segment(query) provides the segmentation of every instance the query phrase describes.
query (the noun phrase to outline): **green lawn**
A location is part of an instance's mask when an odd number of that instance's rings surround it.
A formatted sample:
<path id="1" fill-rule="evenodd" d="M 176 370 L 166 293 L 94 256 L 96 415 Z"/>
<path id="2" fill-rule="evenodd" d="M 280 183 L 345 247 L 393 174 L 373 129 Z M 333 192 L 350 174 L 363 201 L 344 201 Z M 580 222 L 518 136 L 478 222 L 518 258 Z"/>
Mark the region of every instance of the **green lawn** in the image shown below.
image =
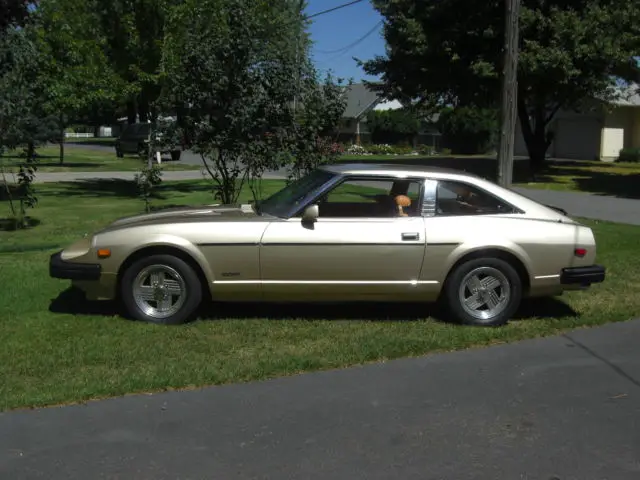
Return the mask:
<path id="1" fill-rule="evenodd" d="M 31 213 L 43 223 L 29 231 L 0 232 L 0 290 L 3 296 L 0 305 L 0 410 L 74 402 L 124 394 L 262 379 L 313 370 L 336 368 L 369 362 L 505 342 L 557 333 L 566 329 L 629 319 L 640 312 L 637 245 L 640 240 L 640 227 L 592 222 L 599 244 L 599 259 L 609 270 L 607 282 L 587 292 L 570 293 L 559 300 L 538 301 L 524 306 L 509 326 L 493 329 L 462 327 L 435 320 L 432 307 L 405 305 L 281 306 L 227 306 L 209 309 L 207 317 L 186 326 L 164 327 L 132 322 L 120 318 L 112 305 L 86 303 L 69 291 L 67 282 L 48 278 L 48 256 L 68 243 L 118 217 L 139 212 L 143 206 L 130 183 L 119 181 L 100 181 L 84 184 L 54 184 L 38 186 L 40 205 Z M 163 198 L 155 201 L 155 205 L 212 203 L 209 185 L 205 182 L 166 182 L 160 192 Z M 263 181 L 264 197 L 282 185 L 279 181 Z M 8 207 L 0 201 L 4 213 Z M 251 197 L 244 191 L 243 200 Z"/>
<path id="2" fill-rule="evenodd" d="M 535 182 L 524 182 L 520 185 L 532 188 L 566 191 L 579 191 L 599 194 L 614 195 L 622 197 L 640 199 L 640 163 L 612 163 L 597 161 L 587 161 L 565 162 L 549 161 L 544 171 L 537 177 Z"/>
<path id="3" fill-rule="evenodd" d="M 120 158 L 116 157 L 115 151 L 111 152 L 103 152 L 98 150 L 86 149 L 80 147 L 68 148 L 65 151 L 63 166 L 59 161 L 59 150 L 58 146 L 38 148 L 37 153 L 39 157 L 38 172 L 83 172 L 136 171 L 140 170 L 142 161 L 139 157 L 130 155 Z M 162 167 L 164 171 L 186 170 L 200 170 L 199 166 L 186 165 L 173 162 L 164 157 Z M 20 161 L 15 154 L 5 156 L 5 163 L 11 171 L 17 172 L 17 165 Z"/>
<path id="4" fill-rule="evenodd" d="M 89 138 L 67 138 L 65 143 L 78 144 L 95 144 L 109 146 L 115 146 L 116 138 L 112 137 L 91 137 Z"/>

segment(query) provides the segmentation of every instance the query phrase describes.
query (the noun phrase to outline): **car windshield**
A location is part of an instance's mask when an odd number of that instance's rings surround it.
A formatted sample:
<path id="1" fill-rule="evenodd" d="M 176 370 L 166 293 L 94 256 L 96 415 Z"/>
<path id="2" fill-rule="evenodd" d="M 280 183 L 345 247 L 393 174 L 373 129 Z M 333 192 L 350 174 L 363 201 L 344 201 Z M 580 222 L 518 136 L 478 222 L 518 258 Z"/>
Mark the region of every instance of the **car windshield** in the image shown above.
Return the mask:
<path id="1" fill-rule="evenodd" d="M 263 212 L 274 216 L 283 217 L 294 207 L 300 204 L 306 195 L 322 186 L 335 177 L 335 175 L 325 170 L 315 170 L 307 175 L 293 182 L 256 205 L 258 212 Z"/>

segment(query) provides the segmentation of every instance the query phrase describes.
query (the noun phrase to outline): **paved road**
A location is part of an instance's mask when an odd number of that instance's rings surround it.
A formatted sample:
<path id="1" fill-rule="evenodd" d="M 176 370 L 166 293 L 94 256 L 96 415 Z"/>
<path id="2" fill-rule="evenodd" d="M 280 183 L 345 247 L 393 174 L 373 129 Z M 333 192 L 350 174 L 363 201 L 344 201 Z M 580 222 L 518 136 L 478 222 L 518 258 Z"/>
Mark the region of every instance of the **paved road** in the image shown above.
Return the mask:
<path id="1" fill-rule="evenodd" d="M 566 210 L 570 215 L 593 219 L 640 225 L 640 200 L 620 198 L 579 192 L 566 192 L 547 190 L 520 188 L 513 188 L 518 192 L 542 203 L 558 206 Z"/>
<path id="2" fill-rule="evenodd" d="M 640 357 L 636 342 L 640 335 L 640 320 L 540 340 L 314 374 L 241 385 L 208 388 L 203 390 L 126 397 L 77 406 L 0 414 L 0 479 L 86 479 L 90 478 L 181 479 L 416 479 L 637 480 L 640 476 Z"/>
<path id="3" fill-rule="evenodd" d="M 626 199 L 575 192 L 562 192 L 521 188 L 516 188 L 517 191 L 535 200 L 563 208 L 572 216 L 578 216 L 587 218 L 640 225 L 640 200 Z M 37 174 L 36 182 L 53 182 L 87 180 L 99 178 L 133 179 L 136 172 L 72 172 L 46 173 Z M 164 180 L 180 180 L 203 179 L 202 171 L 195 171 L 185 171 L 165 172 L 163 176 Z M 276 171 L 266 173 L 263 178 L 268 179 L 285 178 L 286 172 Z"/>

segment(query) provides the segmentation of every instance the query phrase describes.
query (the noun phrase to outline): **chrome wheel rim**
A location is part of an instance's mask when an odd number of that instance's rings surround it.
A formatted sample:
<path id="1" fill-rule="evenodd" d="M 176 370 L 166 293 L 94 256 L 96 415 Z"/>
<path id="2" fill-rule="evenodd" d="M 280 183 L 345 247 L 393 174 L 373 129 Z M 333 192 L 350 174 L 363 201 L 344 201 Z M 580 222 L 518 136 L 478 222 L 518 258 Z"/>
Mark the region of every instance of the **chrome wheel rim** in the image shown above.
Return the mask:
<path id="1" fill-rule="evenodd" d="M 169 317 L 173 315 L 180 310 L 186 300 L 187 292 L 186 284 L 182 276 L 174 269 L 165 265 L 151 265 L 139 272 L 135 279 L 133 289 L 134 299 L 136 304 L 144 314 L 152 318 L 161 319 Z"/>
<path id="2" fill-rule="evenodd" d="M 466 274 L 461 283 L 459 289 L 459 300 L 464 311 L 476 319 L 483 321 L 487 321 L 492 319 L 504 311 L 509 303 L 511 296 L 511 290 L 509 281 L 503 273 L 497 269 L 492 267 L 479 267 Z"/>

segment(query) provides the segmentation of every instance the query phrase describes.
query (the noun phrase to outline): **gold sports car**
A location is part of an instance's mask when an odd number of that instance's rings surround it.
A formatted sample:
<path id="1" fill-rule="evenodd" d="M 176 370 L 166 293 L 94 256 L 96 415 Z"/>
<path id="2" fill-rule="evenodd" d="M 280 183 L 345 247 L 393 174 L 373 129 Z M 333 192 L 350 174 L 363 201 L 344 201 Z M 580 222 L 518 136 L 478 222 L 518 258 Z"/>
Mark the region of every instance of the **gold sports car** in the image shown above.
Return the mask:
<path id="1" fill-rule="evenodd" d="M 202 301 L 275 301 L 279 302 L 370 301 L 443 302 L 453 321 L 477 325 L 500 325 L 510 320 L 524 297 L 553 296 L 569 289 L 582 289 L 605 280 L 605 268 L 595 264 L 596 242 L 591 229 L 568 217 L 564 211 L 543 205 L 510 190 L 464 172 L 408 165 L 344 164 L 321 167 L 260 202 L 243 205 L 217 205 L 171 209 L 124 218 L 50 256 L 50 277 L 70 280 L 92 300 L 120 300 L 127 315 L 139 320 L 165 324 L 179 324 L 194 318 Z"/>

